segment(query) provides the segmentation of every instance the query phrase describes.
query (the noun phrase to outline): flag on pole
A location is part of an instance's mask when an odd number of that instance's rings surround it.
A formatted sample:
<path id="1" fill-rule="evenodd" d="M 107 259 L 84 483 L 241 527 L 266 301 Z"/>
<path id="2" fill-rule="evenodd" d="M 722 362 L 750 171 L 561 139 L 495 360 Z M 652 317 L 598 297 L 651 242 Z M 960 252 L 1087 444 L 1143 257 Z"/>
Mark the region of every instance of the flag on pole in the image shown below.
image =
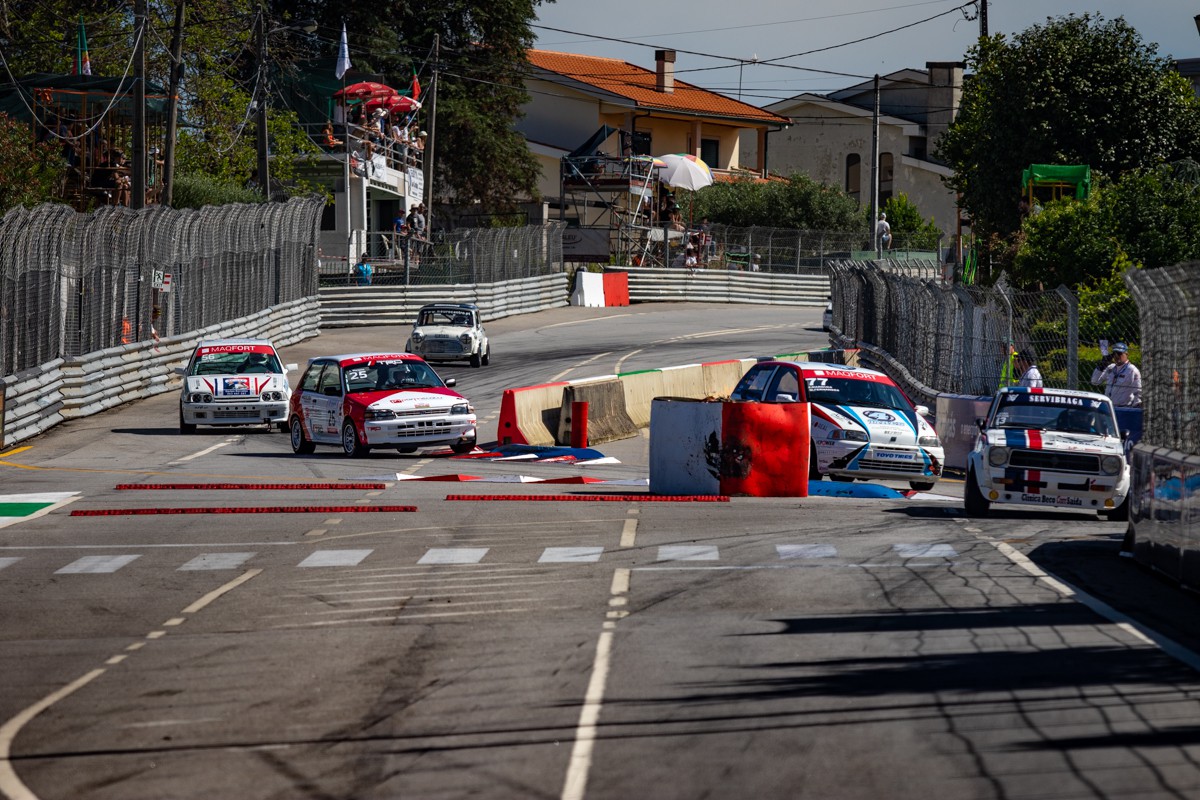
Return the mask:
<path id="1" fill-rule="evenodd" d="M 342 79 L 347 71 L 351 68 L 351 64 L 348 47 L 347 32 L 345 23 L 343 23 L 343 29 L 340 42 L 335 73 L 336 78 Z"/>
<path id="2" fill-rule="evenodd" d="M 419 100 L 421 88 L 415 67 L 413 69 L 413 74 L 411 92 L 411 96 L 414 101 Z"/>
<path id="3" fill-rule="evenodd" d="M 81 13 L 79 20 L 79 25 L 77 37 L 77 55 L 75 67 L 75 74 L 80 75 L 90 75 L 92 74 L 83 17 Z"/>

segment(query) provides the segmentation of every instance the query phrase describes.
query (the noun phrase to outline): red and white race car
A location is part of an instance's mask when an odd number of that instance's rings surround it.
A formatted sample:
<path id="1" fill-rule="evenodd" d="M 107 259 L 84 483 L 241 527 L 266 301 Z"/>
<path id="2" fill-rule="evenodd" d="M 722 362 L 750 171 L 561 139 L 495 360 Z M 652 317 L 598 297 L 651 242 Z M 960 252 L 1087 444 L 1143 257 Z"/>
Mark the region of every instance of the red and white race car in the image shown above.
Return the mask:
<path id="1" fill-rule="evenodd" d="M 295 363 L 283 367 L 272 343 L 264 339 L 224 339 L 203 341 L 198 344 L 187 366 L 176 370 L 184 379 L 180 397 L 179 427 L 182 434 L 194 433 L 198 425 L 241 425 L 264 424 L 286 431 L 288 404 L 291 392 L 285 372 L 298 369 Z"/>
<path id="2" fill-rule="evenodd" d="M 930 413 L 926 406 L 914 406 L 889 377 L 882 373 L 857 367 L 815 362 L 767 361 L 751 366 L 731 394 L 733 400 L 756 402 L 811 402 L 810 429 L 811 442 L 809 478 L 818 481 L 824 474 L 836 481 L 852 481 L 856 479 L 891 479 L 908 481 L 913 490 L 931 490 L 941 475 L 945 452 L 932 425 L 924 417 Z"/>
<path id="3" fill-rule="evenodd" d="M 476 414 L 470 403 L 452 388 L 456 380 L 443 381 L 422 358 L 408 353 L 366 353 L 312 358 L 291 399 L 289 421 L 292 449 L 299 454 L 312 453 L 316 444 L 340 445 L 348 456 L 364 456 L 374 447 L 390 447 L 402 452 L 415 452 L 419 447 L 448 446 L 456 453 L 469 453 L 475 446 L 477 438 Z"/>

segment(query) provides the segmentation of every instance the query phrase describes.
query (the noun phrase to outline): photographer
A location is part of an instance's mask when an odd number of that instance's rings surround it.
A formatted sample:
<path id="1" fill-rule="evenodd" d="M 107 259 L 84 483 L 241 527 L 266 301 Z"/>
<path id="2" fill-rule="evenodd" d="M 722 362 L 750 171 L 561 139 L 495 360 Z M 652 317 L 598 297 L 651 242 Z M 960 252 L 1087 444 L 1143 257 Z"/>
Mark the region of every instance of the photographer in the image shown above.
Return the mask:
<path id="1" fill-rule="evenodd" d="M 1112 401 L 1114 405 L 1121 407 L 1141 407 L 1142 380 L 1139 369 L 1129 360 L 1127 344 L 1118 341 L 1112 348 L 1111 354 L 1105 355 L 1104 359 L 1091 375 L 1091 383 L 1095 385 L 1104 385 L 1104 392 Z"/>

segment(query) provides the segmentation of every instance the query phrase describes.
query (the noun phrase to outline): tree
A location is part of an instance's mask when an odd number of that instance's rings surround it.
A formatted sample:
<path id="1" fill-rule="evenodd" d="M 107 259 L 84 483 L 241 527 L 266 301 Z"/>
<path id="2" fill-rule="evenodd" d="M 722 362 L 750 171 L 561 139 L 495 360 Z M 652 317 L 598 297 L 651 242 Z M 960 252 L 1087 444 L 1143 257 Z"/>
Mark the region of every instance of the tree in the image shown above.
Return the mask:
<path id="1" fill-rule="evenodd" d="M 924 219 L 916 205 L 911 202 L 905 193 L 898 193 L 885 201 L 881 210 L 886 213 L 896 247 L 911 249 L 933 250 L 937 247 L 942 235 L 941 230 L 932 219 Z"/>
<path id="2" fill-rule="evenodd" d="M 693 220 L 707 217 L 711 222 L 738 227 L 761 226 L 794 229 L 836 231 L 862 231 L 865 227 L 857 202 L 840 188 L 816 182 L 807 175 L 795 174 L 784 180 L 764 181 L 750 178 L 718 183 L 684 197 L 681 205 Z"/>
<path id="3" fill-rule="evenodd" d="M 18 205 L 29 206 L 57 199 L 60 185 L 66 166 L 60 145 L 51 141 L 35 142 L 28 124 L 15 121 L 6 115 L 0 114 L 0 214 Z"/>
<path id="4" fill-rule="evenodd" d="M 968 53 L 968 68 L 974 75 L 965 83 L 960 113 L 938 144 L 939 152 L 955 170 L 946 185 L 962 194 L 962 204 L 970 214 L 975 232 L 1000 244 L 1020 227 L 1020 171 L 1033 163 L 1088 164 L 1096 174 L 1116 179 L 1126 172 L 1197 154 L 1200 144 L 1200 108 L 1191 85 L 1180 76 L 1169 59 L 1157 56 L 1155 46 L 1143 44 L 1139 34 L 1121 18 L 1111 21 L 1088 15 L 1052 18 L 1017 35 L 1010 44 L 1002 34 L 982 40 Z"/>

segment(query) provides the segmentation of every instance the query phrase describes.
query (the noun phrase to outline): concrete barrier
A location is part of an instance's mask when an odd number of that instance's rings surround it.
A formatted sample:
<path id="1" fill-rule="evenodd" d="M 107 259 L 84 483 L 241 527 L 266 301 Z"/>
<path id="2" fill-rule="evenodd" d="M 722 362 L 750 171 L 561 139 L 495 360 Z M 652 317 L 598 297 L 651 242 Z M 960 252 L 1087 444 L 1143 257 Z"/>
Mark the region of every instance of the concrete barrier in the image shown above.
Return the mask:
<path id="1" fill-rule="evenodd" d="M 582 401 L 588 405 L 587 440 L 592 445 L 638 436 L 639 430 L 627 413 L 623 385 L 618 378 L 598 382 L 572 383 L 563 388 L 557 438 L 559 443 L 572 442 L 572 404 Z"/>
<path id="2" fill-rule="evenodd" d="M 666 394 L 661 370 L 648 370 L 618 375 L 624 391 L 626 411 L 636 426 L 640 428 L 648 427 L 650 423 L 652 400 Z"/>
<path id="3" fill-rule="evenodd" d="M 743 403 L 698 401 L 679 398 L 658 398 L 653 402 L 650 441 L 650 493 L 671 495 L 714 494 L 765 497 L 808 497 L 808 464 L 810 444 L 809 403 Z"/>
<path id="4" fill-rule="evenodd" d="M 729 361 L 711 362 L 702 364 L 704 397 L 710 397 L 727 398 L 749 367 L 741 360 L 727 360 Z"/>
<path id="5" fill-rule="evenodd" d="M 502 444 L 522 444 L 542 446 L 555 445 L 555 435 L 558 429 L 563 389 L 567 385 L 565 381 L 547 384 L 504 390 L 502 394 L 501 410 L 497 428 L 497 443 Z"/>
<path id="6" fill-rule="evenodd" d="M 700 399 L 706 397 L 703 367 L 699 364 L 666 367 L 661 370 L 663 381 L 663 396 Z"/>
<path id="7" fill-rule="evenodd" d="M 605 290 L 604 275 L 597 273 L 593 273 L 580 269 L 575 274 L 575 287 L 570 296 L 569 302 L 571 306 L 600 307 L 605 306 Z"/>

